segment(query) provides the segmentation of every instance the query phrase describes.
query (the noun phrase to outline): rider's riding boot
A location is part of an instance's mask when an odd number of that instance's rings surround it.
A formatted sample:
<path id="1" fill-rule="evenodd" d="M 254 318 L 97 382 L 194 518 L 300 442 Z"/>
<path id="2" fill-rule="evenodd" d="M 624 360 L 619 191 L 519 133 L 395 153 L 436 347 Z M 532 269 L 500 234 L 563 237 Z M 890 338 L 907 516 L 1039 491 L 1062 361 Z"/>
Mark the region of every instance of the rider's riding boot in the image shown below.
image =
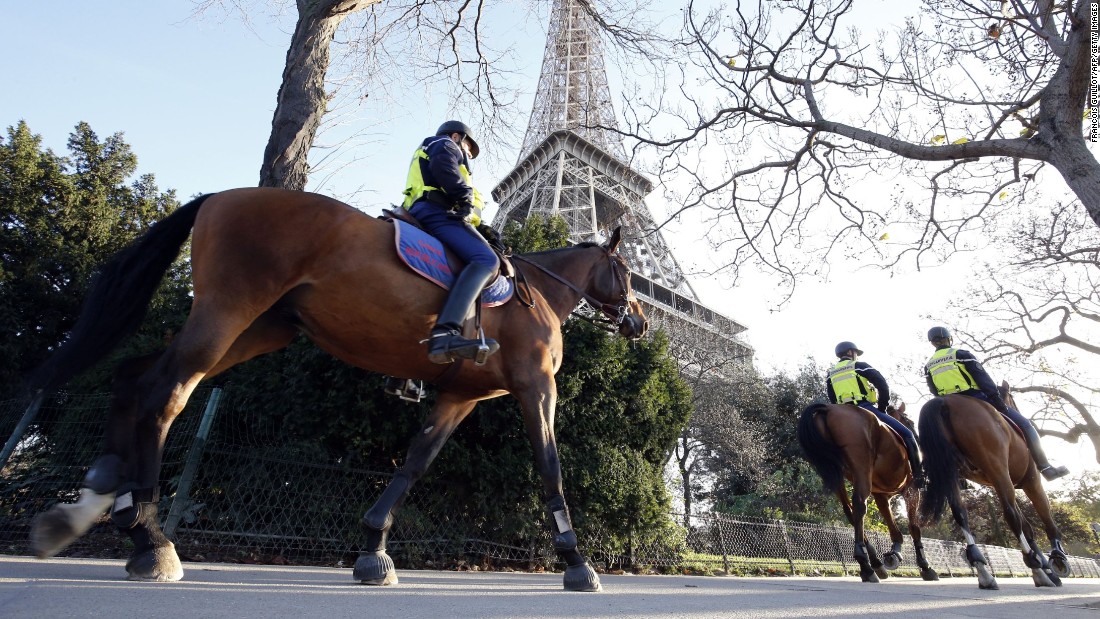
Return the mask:
<path id="1" fill-rule="evenodd" d="M 922 489 L 926 484 L 926 479 L 924 474 L 919 451 L 916 441 L 912 439 L 905 441 L 913 478 L 912 485 L 918 489 Z"/>
<path id="2" fill-rule="evenodd" d="M 441 310 L 428 342 L 428 357 L 431 362 L 439 364 L 447 364 L 458 358 L 473 359 L 483 364 L 485 357 L 499 350 L 499 344 L 494 340 L 486 338 L 483 343 L 480 339 L 467 339 L 461 336 L 461 327 L 482 290 L 494 275 L 495 271 L 477 263 L 469 263 L 458 275 Z"/>
<path id="3" fill-rule="evenodd" d="M 1031 455 L 1040 472 L 1046 480 L 1053 480 L 1069 474 L 1069 470 L 1064 466 L 1054 466 L 1049 463 L 1040 442 L 1040 438 L 1036 429 L 1028 423 L 1026 427 L 1021 428 Z"/>

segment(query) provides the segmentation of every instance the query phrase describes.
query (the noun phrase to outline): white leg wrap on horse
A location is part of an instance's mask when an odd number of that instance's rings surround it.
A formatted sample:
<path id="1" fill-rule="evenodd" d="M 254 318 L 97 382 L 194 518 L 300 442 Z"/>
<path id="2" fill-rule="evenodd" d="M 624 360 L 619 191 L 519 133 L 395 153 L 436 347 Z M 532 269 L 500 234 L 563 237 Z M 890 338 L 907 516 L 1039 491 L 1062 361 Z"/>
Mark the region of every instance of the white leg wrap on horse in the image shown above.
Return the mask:
<path id="1" fill-rule="evenodd" d="M 107 511 L 114 501 L 115 493 L 99 494 L 88 488 L 81 488 L 79 500 L 75 503 L 69 504 L 60 504 L 56 507 L 66 514 L 68 521 L 75 532 L 80 535 L 87 531 L 96 520 Z"/>
<path id="2" fill-rule="evenodd" d="M 563 510 L 553 512 L 553 513 L 557 527 L 559 533 L 563 533 L 571 530 L 571 526 L 568 518 Z"/>
<path id="3" fill-rule="evenodd" d="M 1024 534 L 1022 532 L 1019 536 L 1019 540 L 1022 551 L 1029 554 L 1032 550 Z"/>

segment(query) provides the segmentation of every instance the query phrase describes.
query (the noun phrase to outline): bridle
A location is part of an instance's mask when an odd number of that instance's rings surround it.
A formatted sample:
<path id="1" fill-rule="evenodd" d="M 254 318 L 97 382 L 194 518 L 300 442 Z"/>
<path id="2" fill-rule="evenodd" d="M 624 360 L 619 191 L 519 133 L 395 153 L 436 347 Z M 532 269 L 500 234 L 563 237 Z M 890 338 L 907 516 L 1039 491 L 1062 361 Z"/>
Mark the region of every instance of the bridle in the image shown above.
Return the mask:
<path id="1" fill-rule="evenodd" d="M 618 331 L 622 324 L 630 314 L 626 276 L 624 272 L 625 268 L 620 268 L 620 264 L 610 252 L 604 250 L 605 256 L 608 260 L 613 276 L 619 285 L 621 292 L 621 296 L 617 304 L 605 303 L 600 301 L 564 278 L 545 267 L 520 255 L 512 255 L 511 259 L 518 260 L 533 266 L 546 274 L 556 281 L 576 292 L 590 307 L 601 312 L 607 319 L 599 319 L 579 313 L 574 309 L 570 314 L 610 332 Z M 522 279 L 525 286 L 530 287 L 521 271 L 517 269 L 517 279 Z M 529 307 L 534 306 L 528 289 L 528 300 L 520 300 Z"/>

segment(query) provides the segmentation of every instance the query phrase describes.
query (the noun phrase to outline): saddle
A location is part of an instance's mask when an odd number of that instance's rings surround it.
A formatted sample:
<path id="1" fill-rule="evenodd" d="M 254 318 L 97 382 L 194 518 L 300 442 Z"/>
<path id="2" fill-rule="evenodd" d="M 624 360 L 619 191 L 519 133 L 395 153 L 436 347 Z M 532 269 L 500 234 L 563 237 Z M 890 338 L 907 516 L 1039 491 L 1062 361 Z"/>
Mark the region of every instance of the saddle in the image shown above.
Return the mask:
<path id="1" fill-rule="evenodd" d="M 483 233 L 482 226 L 475 227 L 471 226 L 487 243 L 496 255 L 500 266 L 500 275 L 511 280 L 515 277 L 515 269 L 510 258 L 510 254 L 503 246 L 495 233 L 489 236 Z M 400 207 L 393 209 L 383 209 L 381 219 L 391 221 L 400 221 L 423 231 L 423 225 L 406 209 Z"/>
<path id="2" fill-rule="evenodd" d="M 445 289 L 449 289 L 459 269 L 451 266 L 459 263 L 459 259 L 436 238 L 428 234 L 418 220 L 404 208 L 384 209 L 379 219 L 391 222 L 394 227 L 396 250 L 400 258 L 412 271 Z M 500 267 L 497 277 L 481 292 L 481 307 L 491 307 L 501 305 L 510 300 L 515 288 L 514 282 L 515 270 L 504 249 L 494 234 L 491 240 L 485 239 L 498 258 Z M 385 376 L 384 392 L 410 402 L 419 402 L 426 392 L 422 381 L 391 376 Z M 460 359 L 444 371 L 439 379 L 448 381 L 462 364 Z M 475 320 L 480 321 L 480 308 L 475 314 Z M 466 328 L 471 324 L 468 318 Z"/>

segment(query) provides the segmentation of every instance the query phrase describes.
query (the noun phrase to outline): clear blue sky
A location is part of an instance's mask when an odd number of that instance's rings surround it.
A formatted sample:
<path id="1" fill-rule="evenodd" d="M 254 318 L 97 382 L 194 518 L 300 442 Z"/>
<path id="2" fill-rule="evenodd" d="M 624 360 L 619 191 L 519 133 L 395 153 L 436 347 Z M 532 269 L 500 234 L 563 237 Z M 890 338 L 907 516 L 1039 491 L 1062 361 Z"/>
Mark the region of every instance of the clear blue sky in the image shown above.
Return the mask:
<path id="1" fill-rule="evenodd" d="M 102 138 L 121 131 L 139 159 L 139 172 L 154 172 L 162 189 L 175 188 L 182 199 L 201 193 L 257 184 L 294 15 L 278 19 L 255 15 L 250 29 L 235 16 L 191 17 L 192 3 L 121 0 L 109 2 L 0 2 L 0 23 L 5 24 L 5 36 L 0 38 L 0 56 L 5 57 L 4 88 L 0 100 L 0 120 L 5 128 L 24 119 L 51 149 L 64 154 L 67 136 L 77 122 L 86 120 Z M 938 312 L 950 295 L 960 293 L 970 268 L 960 259 L 950 268 L 894 275 L 854 264 L 835 267 L 828 283 L 804 281 L 794 299 L 777 314 L 770 311 L 778 300 L 773 282 L 764 276 L 751 277 L 736 290 L 714 278 L 696 278 L 692 283 L 706 304 L 748 325 L 748 341 L 756 348 L 758 364 L 764 368 L 792 368 L 811 356 L 821 363 L 831 363 L 833 347 L 838 340 L 855 340 L 912 408 L 921 404 L 924 387 L 914 367 L 932 351 L 922 336 L 931 323 L 924 316 Z M 412 92 L 405 105 L 368 107 L 346 124 L 362 132 L 345 165 L 318 190 L 343 197 L 369 213 L 397 200 L 412 146 L 451 114 L 439 100 Z M 517 79 L 529 80 L 528 93 L 536 87 L 545 36 L 544 16 L 530 15 L 517 33 Z M 474 179 L 486 194 L 514 164 L 518 144 L 482 145 L 496 150 L 495 158 L 478 158 Z M 685 269 L 705 268 L 706 258 L 696 253 L 702 231 L 688 219 L 665 235 Z M 529 95 L 517 103 L 518 115 L 525 124 L 532 100 Z M 872 291 L 873 303 L 855 302 L 853 291 Z M 660 215 L 665 207 L 650 198 L 650 209 Z"/>

